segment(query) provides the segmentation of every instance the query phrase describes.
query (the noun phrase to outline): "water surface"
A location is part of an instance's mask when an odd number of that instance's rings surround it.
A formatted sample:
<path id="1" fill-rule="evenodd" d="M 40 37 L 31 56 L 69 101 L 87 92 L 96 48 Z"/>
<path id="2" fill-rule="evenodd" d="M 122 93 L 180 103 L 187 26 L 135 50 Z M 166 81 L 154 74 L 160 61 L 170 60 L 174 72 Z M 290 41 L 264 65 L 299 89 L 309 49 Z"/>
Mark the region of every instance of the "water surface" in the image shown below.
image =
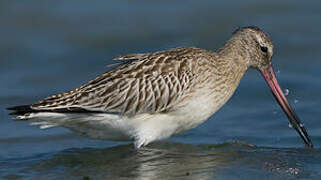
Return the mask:
<path id="1" fill-rule="evenodd" d="M 308 3 L 301 1 L 253 1 L 249 0 L 237 2 L 191 1 L 165 1 L 153 2 L 144 0 L 139 2 L 129 1 L 52 1 L 47 0 L 25 1 L 0 1 L 0 67 L 0 119 L 0 179 L 245 179 L 318 179 L 321 174 L 321 125 L 320 121 L 321 57 L 321 2 Z M 218 112 L 201 126 L 162 142 L 156 142 L 138 151 L 134 150 L 132 144 L 88 139 L 80 137 L 63 128 L 54 128 L 40 131 L 37 127 L 29 126 L 27 122 L 17 122 L 11 119 L 4 107 L 20 104 L 28 104 L 50 95 L 75 88 L 109 69 L 106 65 L 113 63 L 112 58 L 121 54 L 157 51 L 182 46 L 195 46 L 213 51 L 222 46 L 236 28 L 245 25 L 257 25 L 270 35 L 275 45 L 275 49 L 273 61 L 281 87 L 290 91 L 287 97 L 308 130 L 315 145 L 315 149 L 305 149 L 301 140 L 293 129 L 289 128 L 286 117 L 278 106 L 264 81 L 256 71 L 252 70 L 246 74 L 232 99 Z"/>

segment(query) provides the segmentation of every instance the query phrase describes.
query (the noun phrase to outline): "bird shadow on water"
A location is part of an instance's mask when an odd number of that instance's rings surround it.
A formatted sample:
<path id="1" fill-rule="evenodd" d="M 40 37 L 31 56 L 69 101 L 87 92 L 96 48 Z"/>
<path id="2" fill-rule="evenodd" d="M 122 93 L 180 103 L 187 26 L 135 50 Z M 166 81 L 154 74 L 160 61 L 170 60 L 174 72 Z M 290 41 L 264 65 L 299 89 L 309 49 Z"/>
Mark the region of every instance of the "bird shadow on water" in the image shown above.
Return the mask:
<path id="1" fill-rule="evenodd" d="M 317 165 L 321 155 L 320 150 L 315 150 L 311 153 L 308 149 L 290 149 L 264 148 L 238 142 L 233 142 L 216 145 L 198 145 L 200 146 L 179 143 L 157 142 L 138 150 L 134 149 L 132 145 L 124 145 L 103 149 L 93 149 L 89 148 L 81 149 L 69 149 L 58 153 L 48 158 L 36 163 L 27 170 L 23 171 L 27 174 L 32 174 L 33 179 L 117 179 L 239 179 L 243 177 L 248 177 L 248 179 L 295 179 L 319 177 L 320 173 L 314 171 L 313 165 Z M 308 163 L 311 167 L 307 168 Z"/>

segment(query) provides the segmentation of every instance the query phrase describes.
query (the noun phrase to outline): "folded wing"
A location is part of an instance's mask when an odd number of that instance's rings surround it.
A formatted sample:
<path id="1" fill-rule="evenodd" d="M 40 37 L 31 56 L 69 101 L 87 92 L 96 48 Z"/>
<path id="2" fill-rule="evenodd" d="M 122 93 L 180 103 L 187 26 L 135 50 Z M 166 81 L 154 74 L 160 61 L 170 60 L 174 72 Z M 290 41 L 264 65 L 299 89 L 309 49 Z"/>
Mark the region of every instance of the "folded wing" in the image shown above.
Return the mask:
<path id="1" fill-rule="evenodd" d="M 159 52 L 151 54 L 135 54 L 117 57 L 118 60 L 127 60 L 127 62 L 112 70 L 105 73 L 82 86 L 71 91 L 51 96 L 28 107 L 24 106 L 20 106 L 24 113 L 35 111 L 71 112 L 95 112 L 114 113 L 126 115 L 131 115 L 139 113 L 152 113 L 168 111 L 176 104 L 182 101 L 183 95 L 190 92 L 190 88 L 194 77 L 190 63 L 191 59 L 190 48 L 179 48 L 168 51 Z M 19 115 L 19 107 L 12 110 L 17 110 Z"/>

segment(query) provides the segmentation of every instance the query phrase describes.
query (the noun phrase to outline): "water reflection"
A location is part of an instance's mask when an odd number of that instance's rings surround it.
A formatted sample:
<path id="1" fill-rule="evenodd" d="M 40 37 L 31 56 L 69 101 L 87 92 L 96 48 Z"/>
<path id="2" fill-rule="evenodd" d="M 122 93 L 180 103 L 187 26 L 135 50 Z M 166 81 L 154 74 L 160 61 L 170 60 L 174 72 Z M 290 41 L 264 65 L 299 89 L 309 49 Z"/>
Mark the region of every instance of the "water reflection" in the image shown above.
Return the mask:
<path id="1" fill-rule="evenodd" d="M 237 143 L 230 143 L 219 145 L 206 145 L 198 146 L 176 143 L 163 143 L 155 143 L 145 148 L 139 150 L 135 150 L 132 145 L 125 145 L 104 149 L 71 149 L 55 155 L 53 157 L 39 163 L 30 169 L 35 175 L 36 179 L 42 178 L 67 179 L 135 179 L 139 180 L 145 179 L 221 179 L 224 177 L 240 177 L 244 174 L 251 172 L 251 178 L 262 178 L 261 175 L 270 174 L 265 178 L 278 177 L 288 178 L 293 177 L 307 178 L 311 174 L 303 169 L 302 158 L 302 153 L 306 157 L 305 150 L 287 149 L 259 148 L 247 144 Z"/>
<path id="2" fill-rule="evenodd" d="M 42 162 L 33 168 L 40 176 L 44 174 L 51 174 L 57 178 L 69 177 L 69 179 L 73 178 L 77 179 L 87 177 L 94 179 L 120 178 L 141 179 L 149 179 L 153 178 L 158 179 L 166 179 L 182 177 L 189 179 L 210 179 L 213 175 L 215 167 L 229 160 L 223 156 L 203 154 L 198 151 L 202 150 L 196 146 L 172 143 L 162 143 L 158 144 L 153 144 L 147 148 L 135 150 L 132 145 L 124 145 L 106 149 L 73 149 L 56 155 L 51 159 Z"/>

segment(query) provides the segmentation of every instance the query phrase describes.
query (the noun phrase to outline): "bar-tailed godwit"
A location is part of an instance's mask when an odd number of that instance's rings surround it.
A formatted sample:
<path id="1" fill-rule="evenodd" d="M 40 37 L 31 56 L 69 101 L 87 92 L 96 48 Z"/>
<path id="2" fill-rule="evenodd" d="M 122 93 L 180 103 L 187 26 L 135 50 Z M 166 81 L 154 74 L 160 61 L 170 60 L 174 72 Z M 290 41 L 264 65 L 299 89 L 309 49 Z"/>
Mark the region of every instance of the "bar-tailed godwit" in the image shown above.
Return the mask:
<path id="1" fill-rule="evenodd" d="M 293 127 L 308 147 L 313 147 L 310 137 L 285 97 L 276 79 L 272 66 L 273 45 L 271 40 L 263 31 L 256 27 L 244 27 L 236 30 L 226 44 L 216 52 L 212 52 L 197 48 L 190 47 L 186 48 L 179 48 L 151 53 L 126 55 L 114 58 L 123 62 L 120 66 L 103 74 L 84 85 L 71 91 L 51 96 L 31 105 L 12 107 L 7 109 L 13 110 L 17 120 L 30 120 L 32 125 L 39 125 L 41 129 L 57 126 L 63 126 L 81 135 L 93 138 L 121 141 L 133 140 L 136 148 L 144 146 L 153 141 L 164 139 L 197 126 L 205 121 L 224 105 L 233 94 L 245 72 L 250 68 L 258 69 L 265 79 L 279 104 L 284 111 Z"/>

